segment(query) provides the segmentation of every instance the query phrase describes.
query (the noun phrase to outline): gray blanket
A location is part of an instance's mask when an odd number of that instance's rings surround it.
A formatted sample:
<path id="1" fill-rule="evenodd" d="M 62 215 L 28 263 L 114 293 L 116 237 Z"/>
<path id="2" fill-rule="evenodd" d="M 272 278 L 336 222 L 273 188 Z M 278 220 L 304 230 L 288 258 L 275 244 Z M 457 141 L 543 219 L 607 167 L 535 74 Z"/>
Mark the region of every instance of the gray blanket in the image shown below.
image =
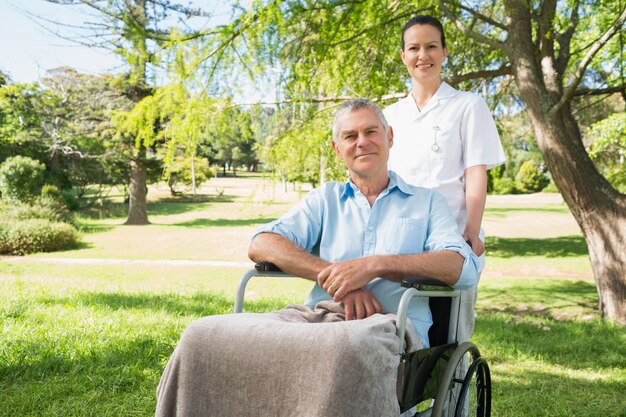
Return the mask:
<path id="1" fill-rule="evenodd" d="M 313 309 L 297 304 L 273 313 L 224 315 L 205 317 L 191 324 L 185 331 L 165 370 L 158 388 L 157 416 L 256 416 L 276 417 L 285 416 L 328 417 L 372 416 L 381 417 L 396 417 L 400 414 L 396 396 L 396 380 L 399 361 L 397 337 L 395 333 L 395 315 L 376 315 L 364 320 L 345 321 L 341 303 L 322 303 Z M 421 344 L 411 325 L 407 325 L 407 351 L 420 348 Z"/>

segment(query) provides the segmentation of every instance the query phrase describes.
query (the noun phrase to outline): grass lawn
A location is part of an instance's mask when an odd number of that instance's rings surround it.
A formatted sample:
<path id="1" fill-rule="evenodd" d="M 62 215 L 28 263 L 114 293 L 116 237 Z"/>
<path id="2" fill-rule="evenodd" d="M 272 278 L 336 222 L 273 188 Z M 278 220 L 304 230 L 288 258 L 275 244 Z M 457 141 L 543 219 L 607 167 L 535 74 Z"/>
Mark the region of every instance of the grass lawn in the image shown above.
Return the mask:
<path id="1" fill-rule="evenodd" d="M 79 250 L 2 259 L 0 267 L 0 416 L 148 416 L 154 413 L 155 391 L 161 372 L 183 329 L 195 318 L 231 312 L 236 283 L 247 266 L 246 250 L 249 237 L 256 227 L 288 209 L 299 200 L 303 191 L 283 191 L 282 186 L 254 178 L 219 178 L 211 181 L 198 202 L 172 202 L 162 190 L 151 190 L 150 226 L 122 227 L 123 217 L 81 218 L 85 244 Z M 488 235 L 488 265 L 481 279 L 474 340 L 492 367 L 494 417 L 519 416 L 626 416 L 626 364 L 626 332 L 621 327 L 600 321 L 596 308 L 597 297 L 582 236 L 557 195 L 490 196 L 484 224 Z M 247 310 L 264 311 L 302 300 L 310 284 L 302 280 L 256 280 L 249 285 Z M 229 267 L 220 262 L 235 262 Z"/>

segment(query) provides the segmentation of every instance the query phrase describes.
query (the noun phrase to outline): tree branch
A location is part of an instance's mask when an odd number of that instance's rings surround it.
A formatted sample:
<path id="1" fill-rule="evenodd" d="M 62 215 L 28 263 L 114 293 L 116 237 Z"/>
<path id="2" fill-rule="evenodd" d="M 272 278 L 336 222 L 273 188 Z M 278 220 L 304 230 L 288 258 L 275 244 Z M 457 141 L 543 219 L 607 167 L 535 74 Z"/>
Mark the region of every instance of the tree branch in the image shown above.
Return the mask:
<path id="1" fill-rule="evenodd" d="M 557 34 L 557 41 L 559 45 L 559 50 L 555 65 L 559 74 L 564 74 L 571 56 L 570 52 L 571 48 L 571 41 L 578 25 L 579 21 L 579 10 L 580 2 L 576 1 L 572 6 L 570 15 L 569 24 L 564 32 Z"/>
<path id="2" fill-rule="evenodd" d="M 363 35 L 369 31 L 373 27 L 369 27 L 359 31 L 353 35 L 349 37 L 330 44 L 329 47 L 335 47 L 342 44 L 349 42 Z M 385 27 L 394 22 L 400 19 L 406 18 L 410 16 L 413 16 L 415 11 L 411 11 L 410 13 L 406 13 L 398 15 L 378 25 L 378 26 Z M 422 12 L 431 8 L 417 10 L 417 12 Z"/>
<path id="3" fill-rule="evenodd" d="M 268 105 L 295 104 L 299 104 L 304 103 L 308 104 L 331 103 L 336 103 L 361 97 L 347 96 L 333 96 L 329 97 L 298 98 L 280 100 L 270 101 L 239 102 L 237 102 L 224 108 L 228 109 L 241 106 Z M 392 93 L 382 96 L 379 98 L 371 98 L 371 101 L 376 102 L 382 102 L 394 99 L 395 100 L 403 98 L 407 96 L 408 92 L 402 92 L 400 93 Z"/>
<path id="4" fill-rule="evenodd" d="M 557 112 L 571 100 L 575 93 L 577 88 L 581 81 L 588 66 L 589 66 L 596 55 L 613 36 L 619 33 L 621 26 L 623 26 L 626 21 L 626 8 L 625 6 L 620 15 L 616 20 L 598 40 L 592 44 L 592 46 L 579 64 L 575 72 L 573 81 L 571 83 L 567 88 L 559 101 L 550 111 L 554 113 Z"/>
<path id="5" fill-rule="evenodd" d="M 592 88 L 585 88 L 577 89 L 573 94 L 573 96 L 584 96 L 603 95 L 608 94 L 621 93 L 626 92 L 626 84 L 622 84 L 620 85 L 611 87 L 591 89 Z"/>
<path id="6" fill-rule="evenodd" d="M 536 42 L 539 52 L 540 63 L 544 80 L 544 84 L 549 92 L 556 97 L 562 93 L 562 88 L 560 75 L 556 69 L 554 44 L 556 35 L 554 26 L 557 4 L 557 0 L 544 0 L 540 10 L 539 15 L 533 14 L 533 18 L 537 24 L 537 38 Z"/>
<path id="7" fill-rule="evenodd" d="M 477 42 L 488 45 L 494 48 L 502 50 L 507 50 L 507 46 L 506 43 L 485 36 L 474 31 L 470 28 L 453 13 L 452 12 L 444 0 L 440 0 L 439 3 L 441 9 L 446 16 L 456 25 L 459 30 Z M 482 19 L 480 14 L 468 7 L 466 11 Z M 499 24 L 498 27 L 505 29 L 504 25 Z M 487 22 L 492 19 L 488 18 Z"/>
<path id="8" fill-rule="evenodd" d="M 488 70 L 476 71 L 458 75 L 453 75 L 446 78 L 446 81 L 451 84 L 457 84 L 460 82 L 472 80 L 477 79 L 489 79 L 494 78 L 500 76 L 508 75 L 512 75 L 512 66 L 509 64 L 505 64 L 498 69 L 492 70 Z"/>
<path id="9" fill-rule="evenodd" d="M 507 27 L 501 23 L 469 7 L 462 4 L 458 5 L 461 9 L 466 11 L 471 14 L 475 17 L 483 21 L 504 31 L 507 31 Z"/>

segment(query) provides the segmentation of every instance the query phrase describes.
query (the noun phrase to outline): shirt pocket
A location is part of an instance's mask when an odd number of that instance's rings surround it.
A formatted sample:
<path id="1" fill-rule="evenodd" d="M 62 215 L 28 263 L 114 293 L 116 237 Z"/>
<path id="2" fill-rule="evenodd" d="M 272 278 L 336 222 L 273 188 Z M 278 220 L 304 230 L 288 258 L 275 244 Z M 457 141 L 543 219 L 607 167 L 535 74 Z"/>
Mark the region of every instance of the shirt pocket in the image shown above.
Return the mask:
<path id="1" fill-rule="evenodd" d="M 433 125 L 433 138 L 432 143 L 429 149 L 429 157 L 434 160 L 441 159 L 452 159 L 457 160 L 461 158 L 462 148 L 460 129 L 460 121 L 455 121 L 453 122 L 439 122 Z"/>
<path id="2" fill-rule="evenodd" d="M 412 218 L 396 218 L 387 225 L 383 230 L 382 237 L 384 253 L 389 255 L 398 254 L 411 254 L 422 253 L 424 250 L 424 243 L 426 239 L 426 229 L 427 225 L 421 220 Z"/>

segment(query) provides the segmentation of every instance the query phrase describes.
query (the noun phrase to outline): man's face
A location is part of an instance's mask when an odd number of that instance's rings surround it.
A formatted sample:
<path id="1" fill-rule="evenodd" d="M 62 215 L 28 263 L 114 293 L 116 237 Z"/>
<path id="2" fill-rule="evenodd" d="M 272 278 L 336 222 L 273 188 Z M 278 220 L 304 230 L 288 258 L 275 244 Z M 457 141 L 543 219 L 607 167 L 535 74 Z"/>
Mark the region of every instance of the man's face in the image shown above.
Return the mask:
<path id="1" fill-rule="evenodd" d="M 353 111 L 344 113 L 339 118 L 336 125 L 337 135 L 336 141 L 333 141 L 333 147 L 337 155 L 343 160 L 350 172 L 360 176 L 371 176 L 383 171 L 386 176 L 389 151 L 393 143 L 393 135 L 390 127 L 388 133 L 374 110 L 367 107 Z"/>

